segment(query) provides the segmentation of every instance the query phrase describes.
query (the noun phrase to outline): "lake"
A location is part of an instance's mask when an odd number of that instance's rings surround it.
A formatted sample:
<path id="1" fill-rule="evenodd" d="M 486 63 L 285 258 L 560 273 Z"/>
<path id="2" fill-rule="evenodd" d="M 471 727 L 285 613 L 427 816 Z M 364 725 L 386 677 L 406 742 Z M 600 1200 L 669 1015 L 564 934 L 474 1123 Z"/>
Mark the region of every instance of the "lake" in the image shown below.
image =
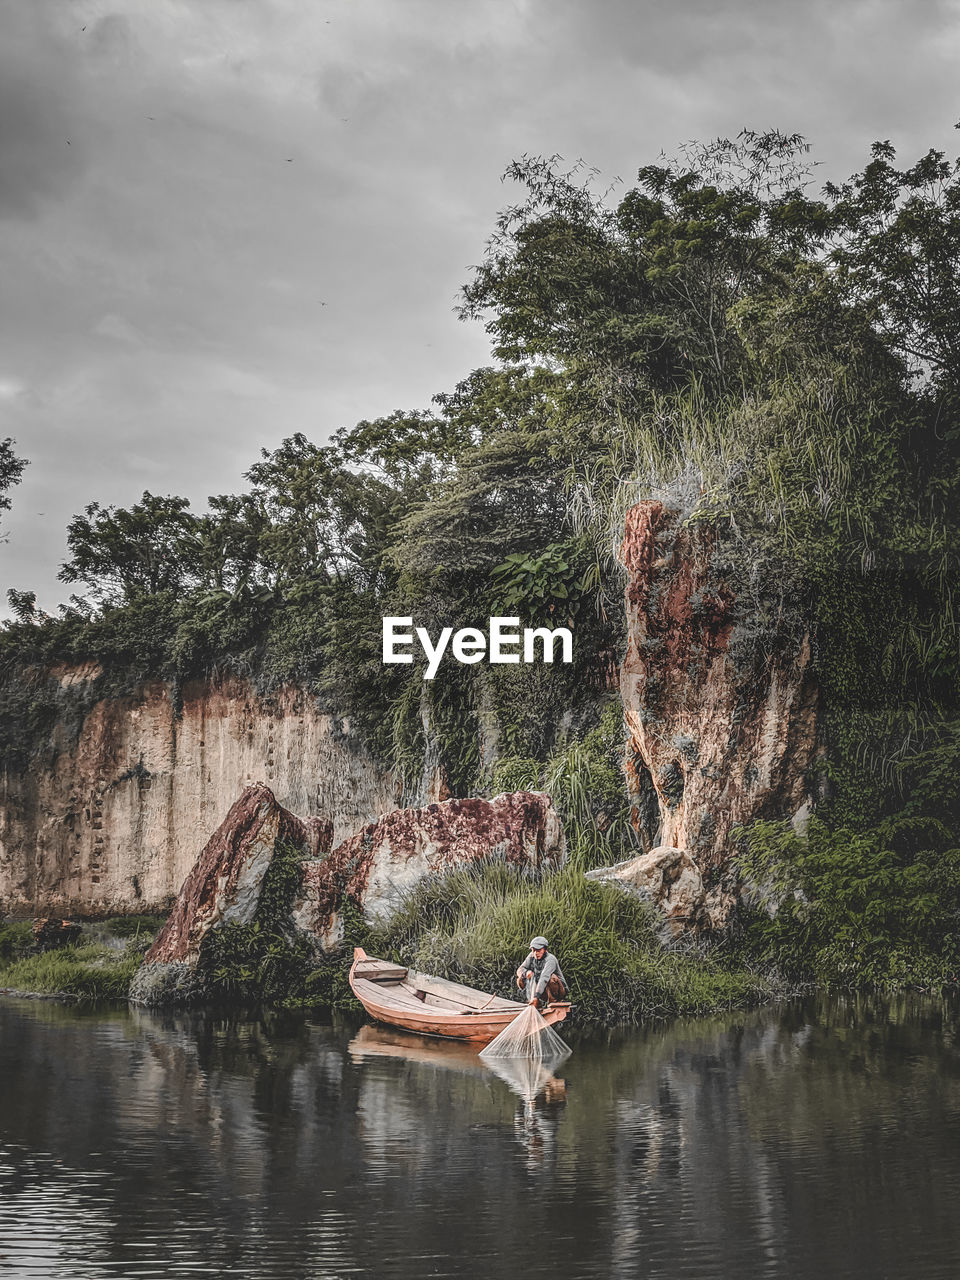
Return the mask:
<path id="1" fill-rule="evenodd" d="M 824 998 L 593 1037 L 560 1027 L 575 1052 L 555 1071 L 536 1078 L 486 1067 L 472 1050 L 376 1029 L 362 1020 L 302 1013 L 163 1015 L 136 1010 L 86 1010 L 48 1002 L 0 999 L 0 1276 L 60 1278 L 230 1276 L 295 1278 L 476 1276 L 702 1278 L 955 1277 L 960 1273 L 960 1012 L 954 1002 L 915 999 Z"/>

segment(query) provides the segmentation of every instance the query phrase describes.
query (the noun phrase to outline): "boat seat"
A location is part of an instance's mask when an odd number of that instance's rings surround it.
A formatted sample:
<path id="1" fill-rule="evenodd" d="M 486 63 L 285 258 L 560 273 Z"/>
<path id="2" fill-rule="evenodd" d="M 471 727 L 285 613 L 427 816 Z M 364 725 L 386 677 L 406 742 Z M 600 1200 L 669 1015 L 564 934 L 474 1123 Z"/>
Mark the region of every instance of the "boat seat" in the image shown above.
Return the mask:
<path id="1" fill-rule="evenodd" d="M 373 982 L 402 982 L 407 976 L 408 970 L 404 967 L 382 962 L 375 964 L 359 964 L 355 970 L 355 976 Z"/>

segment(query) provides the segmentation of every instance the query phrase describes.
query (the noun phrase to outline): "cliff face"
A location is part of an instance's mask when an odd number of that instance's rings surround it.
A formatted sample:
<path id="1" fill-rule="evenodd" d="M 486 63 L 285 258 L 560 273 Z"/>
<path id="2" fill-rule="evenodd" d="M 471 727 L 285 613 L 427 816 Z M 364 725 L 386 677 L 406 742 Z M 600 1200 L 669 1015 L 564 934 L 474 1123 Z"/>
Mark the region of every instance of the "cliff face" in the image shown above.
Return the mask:
<path id="1" fill-rule="evenodd" d="M 652 500 L 631 508 L 626 523 L 621 557 L 628 571 L 626 602 L 628 647 L 621 673 L 621 690 L 629 738 L 627 773 L 634 800 L 634 819 L 648 849 L 663 845 L 689 854 L 702 874 L 723 866 L 730 853 L 730 829 L 757 818 L 793 818 L 809 805 L 809 775 L 816 751 L 816 688 L 810 668 L 811 652 L 807 637 L 790 654 L 770 656 L 761 668 L 741 669 L 730 648 L 738 626 L 750 624 L 749 612 L 711 563 L 717 535 L 709 525 L 680 526 L 677 513 Z"/>
<path id="2" fill-rule="evenodd" d="M 316 711 L 311 697 L 296 689 L 285 689 L 267 704 L 243 680 L 229 679 L 213 684 L 198 681 L 182 688 L 182 711 L 178 715 L 169 687 L 159 682 L 146 685 L 137 696 L 103 699 L 86 716 L 76 741 L 59 725 L 50 751 L 26 772 L 0 774 L 0 907 L 9 912 L 114 912 L 165 908 L 180 889 L 198 854 L 230 805 L 250 782 L 265 781 L 283 806 L 297 813 L 329 819 L 337 843 L 396 807 L 399 801 L 397 784 L 329 716 Z M 58 674 L 62 685 L 93 678 L 97 672 L 73 667 Z"/>

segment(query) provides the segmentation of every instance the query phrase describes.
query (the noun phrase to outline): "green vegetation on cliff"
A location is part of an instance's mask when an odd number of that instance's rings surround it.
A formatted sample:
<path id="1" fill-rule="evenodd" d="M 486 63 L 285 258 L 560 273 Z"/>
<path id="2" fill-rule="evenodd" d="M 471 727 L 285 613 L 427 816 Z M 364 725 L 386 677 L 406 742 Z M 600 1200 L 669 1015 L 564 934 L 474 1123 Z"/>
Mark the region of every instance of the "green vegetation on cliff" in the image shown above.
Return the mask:
<path id="1" fill-rule="evenodd" d="M 483 262 L 462 293 L 463 315 L 486 323 L 494 361 L 435 398 L 433 406 L 342 429 L 324 446 L 295 435 L 250 467 L 244 493 L 215 496 L 202 514 L 181 499 L 148 494 L 125 510 L 92 504 L 70 523 L 63 580 L 80 591 L 57 619 L 40 618 L 28 592 L 10 597 L 19 618 L 0 636 L 0 752 L 16 768 L 45 746 L 54 718 L 79 720 L 91 700 L 156 676 L 175 682 L 226 670 L 252 677 L 265 694 L 287 680 L 313 691 L 416 791 L 427 759 L 438 762 L 454 795 L 508 785 L 547 785 L 562 807 L 578 862 L 610 860 L 635 848 L 602 737 L 610 674 L 622 650 L 622 585 L 613 553 L 627 505 L 651 496 L 716 529 L 715 560 L 739 604 L 729 655 L 747 675 L 810 636 L 821 699 L 818 821 L 805 838 L 765 825 L 743 832 L 738 864 L 759 905 L 740 922 L 749 954 L 831 981 L 929 981 L 954 972 L 959 899 L 960 637 L 955 596 L 960 537 L 960 167 L 936 151 L 903 168 L 888 143 L 876 143 L 862 173 L 813 195 L 804 141 L 774 132 L 718 141 L 639 170 L 635 184 L 616 195 L 596 193 L 590 176 L 526 157 L 508 171 L 526 195 L 500 216 Z M 573 666 L 463 667 L 448 662 L 426 683 L 421 668 L 380 665 L 380 617 L 409 614 L 432 632 L 515 612 L 524 624 L 574 623 L 577 640 Z M 103 674 L 81 688 L 61 689 L 48 670 L 61 661 L 97 661 Z"/>

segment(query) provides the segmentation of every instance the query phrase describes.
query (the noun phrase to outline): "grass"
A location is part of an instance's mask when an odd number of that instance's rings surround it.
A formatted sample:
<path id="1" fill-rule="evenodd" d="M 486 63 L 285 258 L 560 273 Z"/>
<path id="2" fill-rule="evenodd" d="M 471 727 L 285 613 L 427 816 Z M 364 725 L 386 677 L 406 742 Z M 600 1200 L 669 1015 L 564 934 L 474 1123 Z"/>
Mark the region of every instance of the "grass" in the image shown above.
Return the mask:
<path id="1" fill-rule="evenodd" d="M 571 996 L 583 1020 L 611 1025 L 680 1014 L 702 1013 L 753 1004 L 775 993 L 772 983 L 705 946 L 693 950 L 661 941 L 662 921 L 647 902 L 616 887 L 585 880 L 575 867 L 536 877 L 503 864 L 487 865 L 420 884 L 385 928 L 370 931 L 363 944 L 370 952 L 492 992 L 513 994 L 513 975 L 532 935 L 545 933 L 571 987 Z"/>
<path id="2" fill-rule="evenodd" d="M 145 949 L 162 920 L 154 917 L 124 917 L 90 926 L 98 938 L 83 937 L 75 944 L 42 952 L 33 950 L 32 924 L 28 921 L 0 925 L 0 989 L 33 994 L 61 994 L 85 1000 L 125 1000 L 132 975 L 139 966 Z M 101 939 L 106 935 L 121 939 L 125 944 L 119 947 Z"/>
<path id="3" fill-rule="evenodd" d="M 139 951 L 119 951 L 97 944 L 88 944 L 63 948 L 16 959 L 0 967 L 0 987 L 20 992 L 57 994 L 61 993 L 89 1000 L 125 999 L 130 981 L 142 958 Z"/>
<path id="4" fill-rule="evenodd" d="M 101 927 L 105 932 L 114 937 L 123 939 L 153 937 L 163 925 L 166 917 L 161 915 L 134 915 L 113 917 L 102 922 Z"/>
<path id="5" fill-rule="evenodd" d="M 358 943 L 371 952 L 494 993 L 515 995 L 513 975 L 532 935 L 545 933 L 560 960 L 581 1020 L 611 1025 L 748 1006 L 778 992 L 772 983 L 739 965 L 717 948 L 663 942 L 663 920 L 649 903 L 614 886 L 586 880 L 576 866 L 545 874 L 495 861 L 420 883 L 384 928 L 368 929 L 357 912 L 347 907 L 344 951 L 316 962 L 306 945 L 294 947 L 276 931 L 261 924 L 216 930 L 203 967 L 209 994 L 220 998 L 254 1000 L 281 1005 L 353 1005 L 346 979 L 350 948 Z M 158 920 L 127 917 L 88 925 L 79 943 L 43 953 L 34 952 L 30 922 L 0 926 L 0 988 L 32 993 L 63 994 L 86 1000 L 123 999 Z"/>

